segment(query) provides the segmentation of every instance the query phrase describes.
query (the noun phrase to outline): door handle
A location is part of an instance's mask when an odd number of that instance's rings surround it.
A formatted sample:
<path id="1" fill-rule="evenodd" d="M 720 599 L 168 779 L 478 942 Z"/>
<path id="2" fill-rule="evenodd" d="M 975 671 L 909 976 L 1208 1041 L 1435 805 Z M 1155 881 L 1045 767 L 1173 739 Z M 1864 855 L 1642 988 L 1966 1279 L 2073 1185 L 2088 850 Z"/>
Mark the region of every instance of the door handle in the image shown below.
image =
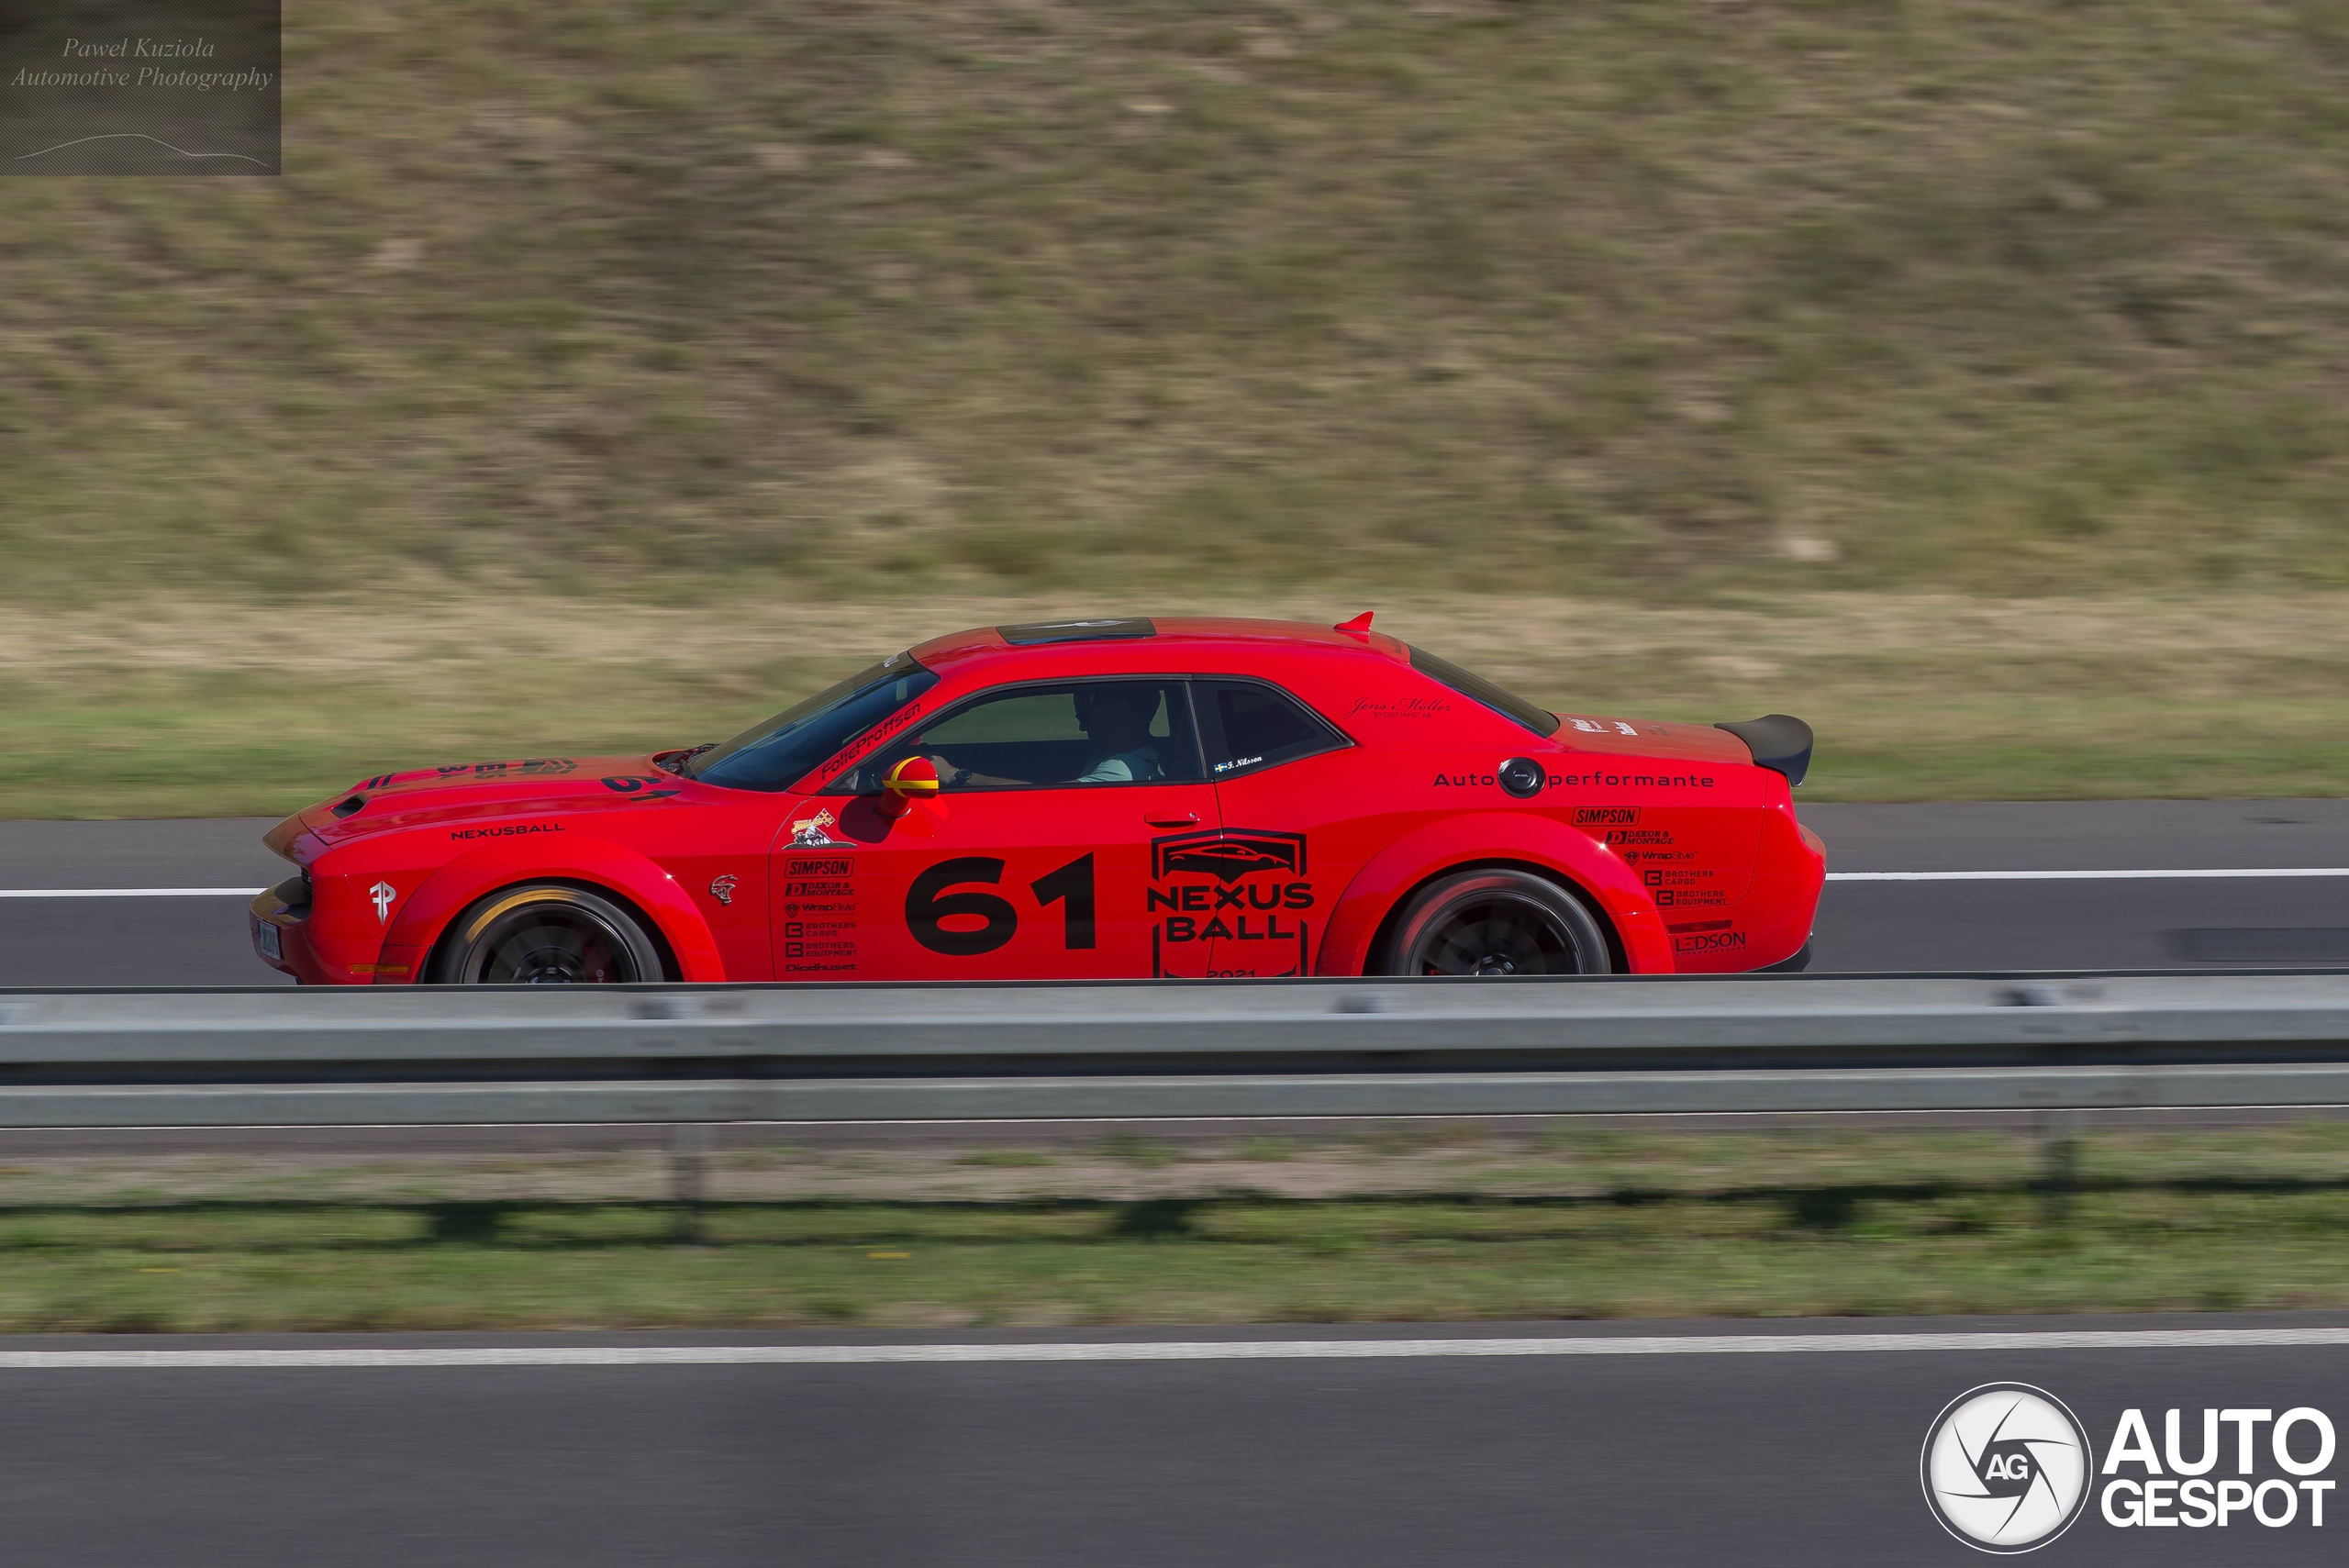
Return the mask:
<path id="1" fill-rule="evenodd" d="M 1152 826 L 1172 828 L 1197 825 L 1200 819 L 1197 813 L 1187 812 L 1176 813 L 1162 812 L 1158 813 L 1145 812 L 1145 822 Z"/>

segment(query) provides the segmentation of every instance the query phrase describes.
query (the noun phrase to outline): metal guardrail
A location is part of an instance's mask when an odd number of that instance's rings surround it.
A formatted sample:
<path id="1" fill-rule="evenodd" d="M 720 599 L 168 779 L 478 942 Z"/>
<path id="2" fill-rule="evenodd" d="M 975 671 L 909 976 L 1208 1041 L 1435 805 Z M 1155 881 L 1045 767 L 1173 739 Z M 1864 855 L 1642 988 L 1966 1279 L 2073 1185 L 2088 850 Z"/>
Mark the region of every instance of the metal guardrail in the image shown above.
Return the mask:
<path id="1" fill-rule="evenodd" d="M 1019 984 L 0 992 L 0 1127 L 81 1128 L 1569 1114 L 1588 1113 L 2031 1109 L 2349 1105 L 2349 972 L 2267 973 Z"/>

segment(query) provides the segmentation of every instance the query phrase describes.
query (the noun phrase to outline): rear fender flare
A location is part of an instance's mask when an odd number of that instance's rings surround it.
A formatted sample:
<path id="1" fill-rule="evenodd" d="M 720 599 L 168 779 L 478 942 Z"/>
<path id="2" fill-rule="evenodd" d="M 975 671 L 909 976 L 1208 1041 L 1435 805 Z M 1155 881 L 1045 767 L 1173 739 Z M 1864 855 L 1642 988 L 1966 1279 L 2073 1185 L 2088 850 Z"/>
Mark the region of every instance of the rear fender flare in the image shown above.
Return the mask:
<path id="1" fill-rule="evenodd" d="M 1488 811 L 1452 817 L 1408 832 L 1375 855 L 1349 883 L 1328 921 L 1314 969 L 1320 975 L 1362 975 L 1385 918 L 1413 887 L 1454 866 L 1497 862 L 1526 863 L 1550 873 L 1586 896 L 1613 929 L 1631 973 L 1672 973 L 1675 967 L 1661 915 L 1634 872 L 1589 836 L 1547 817 Z"/>
<path id="2" fill-rule="evenodd" d="M 631 903 L 658 927 L 656 934 L 675 958 L 682 979 L 692 983 L 726 980 L 722 958 L 707 925 L 672 875 L 641 853 L 607 840 L 568 837 L 556 852 L 538 844 L 490 844 L 470 851 L 438 869 L 405 901 L 386 937 L 386 947 L 402 946 L 428 954 L 452 919 L 482 895 L 518 883 L 546 880 L 583 883 L 613 892 Z"/>

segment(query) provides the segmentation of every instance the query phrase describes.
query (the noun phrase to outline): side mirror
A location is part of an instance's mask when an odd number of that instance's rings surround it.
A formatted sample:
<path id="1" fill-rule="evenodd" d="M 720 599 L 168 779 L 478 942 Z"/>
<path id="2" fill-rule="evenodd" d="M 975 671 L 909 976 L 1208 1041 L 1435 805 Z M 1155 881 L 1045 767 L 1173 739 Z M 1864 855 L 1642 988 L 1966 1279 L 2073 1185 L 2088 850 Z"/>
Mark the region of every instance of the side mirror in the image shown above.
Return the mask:
<path id="1" fill-rule="evenodd" d="M 904 817 L 917 801 L 935 803 L 942 788 L 935 765 L 926 757 L 916 755 L 903 759 L 892 766 L 884 778 L 876 807 L 885 817 L 894 818 Z"/>

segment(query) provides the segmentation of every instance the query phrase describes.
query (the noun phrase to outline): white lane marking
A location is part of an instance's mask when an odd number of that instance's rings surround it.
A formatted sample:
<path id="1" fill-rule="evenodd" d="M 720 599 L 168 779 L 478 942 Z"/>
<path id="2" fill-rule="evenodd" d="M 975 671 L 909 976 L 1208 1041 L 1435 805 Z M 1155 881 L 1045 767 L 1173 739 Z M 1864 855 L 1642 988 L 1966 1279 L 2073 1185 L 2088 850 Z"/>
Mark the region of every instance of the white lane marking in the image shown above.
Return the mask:
<path id="1" fill-rule="evenodd" d="M 0 1351 L 0 1370 L 48 1370 L 801 1365 L 1039 1363 L 1677 1355 L 2349 1347 L 2349 1328 L 1522 1338 L 747 1346 L 607 1346 L 54 1351 Z"/>
<path id="2" fill-rule="evenodd" d="M 1828 882 L 1931 882 L 2299 878 L 2349 878 L 2349 868 L 2243 868 L 2230 869 L 2011 870 L 1828 873 Z"/>
<path id="3" fill-rule="evenodd" d="M 50 889 L 0 889 L 0 898 L 27 899 L 58 898 L 201 897 L 226 896 L 250 898 L 266 890 L 257 887 L 163 887 L 154 888 Z"/>

